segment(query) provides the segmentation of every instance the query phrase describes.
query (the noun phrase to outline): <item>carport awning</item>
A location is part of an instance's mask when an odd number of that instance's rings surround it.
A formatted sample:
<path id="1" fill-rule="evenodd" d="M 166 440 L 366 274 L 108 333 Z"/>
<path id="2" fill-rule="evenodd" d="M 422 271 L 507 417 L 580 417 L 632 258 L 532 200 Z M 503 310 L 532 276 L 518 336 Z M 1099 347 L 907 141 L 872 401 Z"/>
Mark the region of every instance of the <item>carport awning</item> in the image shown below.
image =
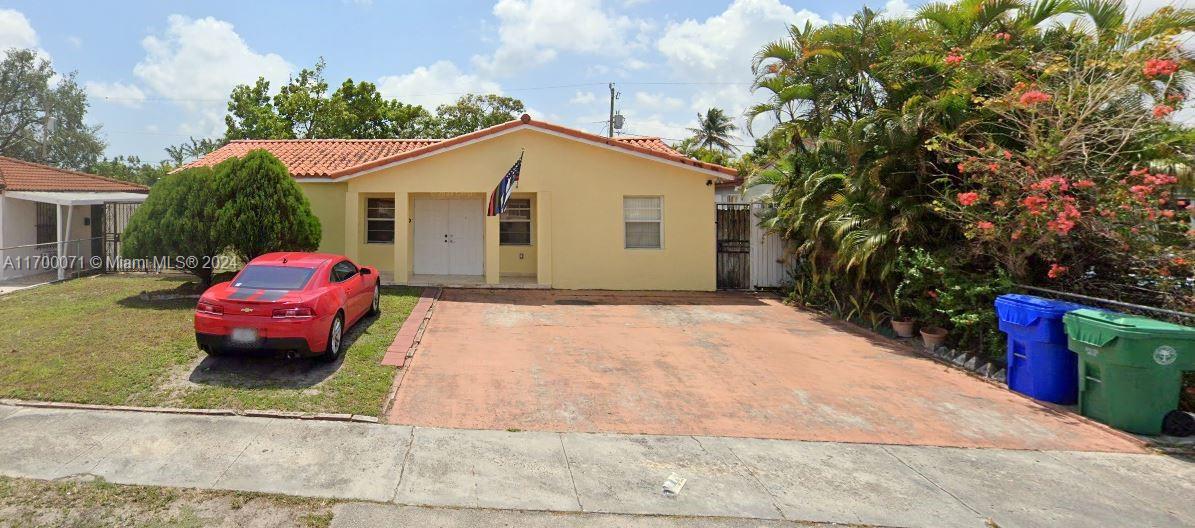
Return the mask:
<path id="1" fill-rule="evenodd" d="M 61 192 L 39 191 L 10 191 L 5 193 L 6 197 L 16 199 L 67 206 L 88 205 L 94 205 L 112 202 L 133 203 L 142 203 L 146 198 L 147 194 L 124 192 Z"/>

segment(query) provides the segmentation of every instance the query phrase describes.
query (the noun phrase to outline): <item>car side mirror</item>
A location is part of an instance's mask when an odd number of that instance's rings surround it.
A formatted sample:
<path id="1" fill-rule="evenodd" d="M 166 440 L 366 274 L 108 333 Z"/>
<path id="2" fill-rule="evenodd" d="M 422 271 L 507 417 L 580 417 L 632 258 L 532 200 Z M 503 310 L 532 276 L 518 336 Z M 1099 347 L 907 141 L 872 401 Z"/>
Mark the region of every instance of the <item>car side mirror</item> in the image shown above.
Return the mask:
<path id="1" fill-rule="evenodd" d="M 363 275 L 367 275 L 371 274 L 371 271 L 367 268 L 361 268 L 360 270 L 360 274 Z"/>

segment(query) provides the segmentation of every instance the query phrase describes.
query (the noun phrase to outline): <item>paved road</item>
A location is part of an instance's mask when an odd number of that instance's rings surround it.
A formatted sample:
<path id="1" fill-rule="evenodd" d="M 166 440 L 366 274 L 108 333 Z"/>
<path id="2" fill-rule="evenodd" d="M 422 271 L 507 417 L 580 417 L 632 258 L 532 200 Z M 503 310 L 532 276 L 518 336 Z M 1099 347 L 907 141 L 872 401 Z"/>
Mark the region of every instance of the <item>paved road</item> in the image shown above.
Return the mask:
<path id="1" fill-rule="evenodd" d="M 48 479 L 91 473 L 117 483 L 242 490 L 398 503 L 402 505 L 647 515 L 653 514 L 913 526 L 982 526 L 989 517 L 1000 526 L 1195 526 L 1195 461 L 1158 455 L 922 447 L 708 437 L 459 430 L 337 422 L 104 411 L 0 407 L 0 475 Z M 674 471 L 689 480 L 677 498 L 661 495 L 662 482 Z"/>

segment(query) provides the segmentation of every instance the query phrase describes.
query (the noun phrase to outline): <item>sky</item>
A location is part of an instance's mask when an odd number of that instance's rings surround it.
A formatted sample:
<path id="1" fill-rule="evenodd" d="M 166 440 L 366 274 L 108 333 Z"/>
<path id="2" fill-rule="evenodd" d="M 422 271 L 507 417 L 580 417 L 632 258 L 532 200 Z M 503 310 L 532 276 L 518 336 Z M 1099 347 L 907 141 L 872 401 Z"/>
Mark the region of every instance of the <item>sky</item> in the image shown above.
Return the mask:
<path id="1" fill-rule="evenodd" d="M 274 90 L 302 67 L 310 67 L 322 56 L 327 62 L 326 78 L 333 87 L 345 79 L 373 81 L 384 95 L 431 109 L 467 93 L 497 93 L 522 99 L 533 117 L 596 133 L 604 133 L 611 81 L 620 94 L 616 106 L 626 118 L 623 133 L 681 139 L 704 110 L 717 106 L 738 117 L 757 97 L 750 92 L 752 54 L 764 43 L 784 37 L 788 24 L 839 22 L 865 4 L 859 0 L 824 2 L 801 0 L 558 0 L 438 1 L 337 0 L 307 1 L 135 1 L 107 2 L 7 0 L 0 5 L 0 48 L 25 47 L 38 49 L 60 73 L 75 72 L 90 100 L 89 122 L 100 125 L 107 156 L 136 155 L 146 161 L 165 159 L 164 147 L 195 137 L 221 137 L 228 96 L 233 87 L 265 76 Z M 889 16 L 908 16 L 920 0 L 880 0 L 866 3 Z M 1144 10 L 1169 3 L 1161 0 L 1140 0 Z M 737 141 L 749 145 L 751 136 L 744 130 Z M 753 132 L 766 133 L 767 122 Z"/>

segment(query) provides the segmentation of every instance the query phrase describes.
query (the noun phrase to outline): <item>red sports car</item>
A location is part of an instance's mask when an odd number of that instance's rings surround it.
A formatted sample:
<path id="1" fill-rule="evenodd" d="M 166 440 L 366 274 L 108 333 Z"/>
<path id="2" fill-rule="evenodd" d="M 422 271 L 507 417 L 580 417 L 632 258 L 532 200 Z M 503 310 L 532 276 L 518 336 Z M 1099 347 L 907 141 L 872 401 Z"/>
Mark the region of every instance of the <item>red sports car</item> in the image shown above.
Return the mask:
<path id="1" fill-rule="evenodd" d="M 231 352 L 264 352 L 284 355 L 288 357 L 313 356 L 329 361 L 337 359 L 342 353 L 344 331 L 364 316 L 380 312 L 379 291 L 380 278 L 375 268 L 357 265 L 344 256 L 313 253 L 270 253 L 254 259 L 230 281 L 214 285 L 200 297 L 195 316 L 196 339 L 199 347 L 211 356 Z"/>

